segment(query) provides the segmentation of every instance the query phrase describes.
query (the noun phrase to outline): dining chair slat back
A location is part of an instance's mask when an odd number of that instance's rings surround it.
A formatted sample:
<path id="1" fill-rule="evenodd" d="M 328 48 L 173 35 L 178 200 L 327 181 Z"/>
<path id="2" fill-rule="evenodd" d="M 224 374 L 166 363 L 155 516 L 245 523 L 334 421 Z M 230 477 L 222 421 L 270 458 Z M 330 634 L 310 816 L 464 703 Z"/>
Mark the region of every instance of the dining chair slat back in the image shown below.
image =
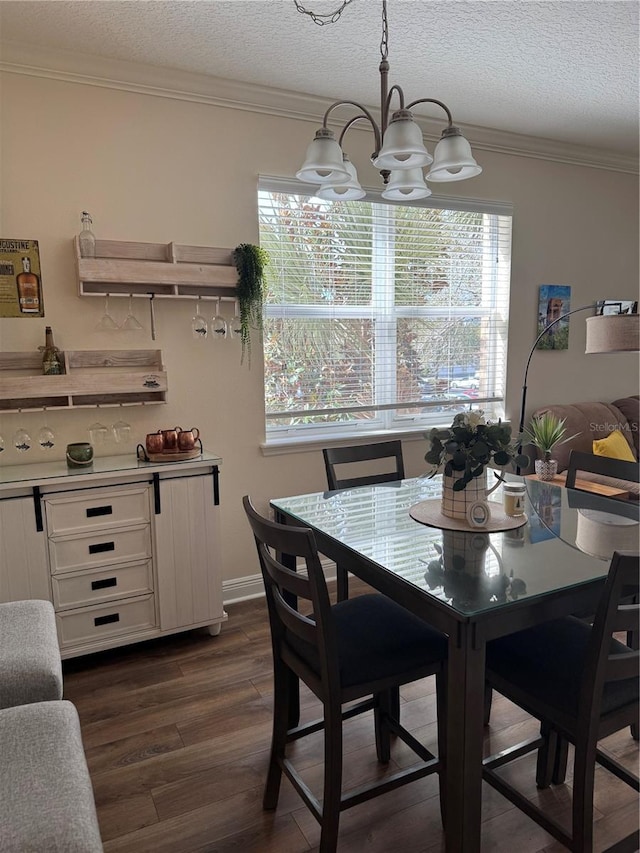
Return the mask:
<path id="1" fill-rule="evenodd" d="M 326 448 L 323 451 L 329 491 L 335 490 L 402 480 L 405 476 L 401 440 L 393 440 L 373 444 Z M 393 470 L 355 476 L 341 477 L 336 471 L 336 466 L 385 460 L 391 458 L 394 462 Z"/>
<path id="2" fill-rule="evenodd" d="M 640 481 L 640 463 L 571 450 L 565 484 L 567 488 L 580 489 L 578 472 L 591 473 L 621 481 L 636 482 Z"/>
<path id="3" fill-rule="evenodd" d="M 405 478 L 405 473 L 401 440 L 393 440 L 372 444 L 325 448 L 323 454 L 329 491 L 400 481 Z M 354 463 L 381 462 L 385 460 L 392 460 L 393 467 L 389 470 L 346 477 L 339 476 L 336 468 Z M 348 571 L 339 565 L 336 568 L 337 590 L 337 601 L 348 599 Z"/>

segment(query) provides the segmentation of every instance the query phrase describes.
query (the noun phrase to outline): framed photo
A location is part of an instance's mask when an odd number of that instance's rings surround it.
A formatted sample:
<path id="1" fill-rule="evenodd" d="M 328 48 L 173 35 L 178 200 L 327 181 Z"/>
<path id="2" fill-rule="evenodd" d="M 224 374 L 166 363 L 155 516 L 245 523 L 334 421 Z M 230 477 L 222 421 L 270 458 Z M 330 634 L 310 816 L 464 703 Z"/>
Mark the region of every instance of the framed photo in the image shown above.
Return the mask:
<path id="1" fill-rule="evenodd" d="M 638 313 L 638 301 L 612 300 L 598 300 L 596 307 L 596 315 L 607 315 L 634 314 Z"/>
<path id="2" fill-rule="evenodd" d="M 547 331 L 538 342 L 536 348 L 548 350 L 568 350 L 569 318 L 559 319 L 570 311 L 571 287 L 564 285 L 541 285 L 539 289 L 538 320 L 537 334 L 541 335 L 548 326 Z"/>
<path id="3" fill-rule="evenodd" d="M 38 241 L 17 239 L 0 239 L 0 317 L 14 318 L 27 317 L 44 317 L 44 306 L 42 292 L 42 281 Z"/>

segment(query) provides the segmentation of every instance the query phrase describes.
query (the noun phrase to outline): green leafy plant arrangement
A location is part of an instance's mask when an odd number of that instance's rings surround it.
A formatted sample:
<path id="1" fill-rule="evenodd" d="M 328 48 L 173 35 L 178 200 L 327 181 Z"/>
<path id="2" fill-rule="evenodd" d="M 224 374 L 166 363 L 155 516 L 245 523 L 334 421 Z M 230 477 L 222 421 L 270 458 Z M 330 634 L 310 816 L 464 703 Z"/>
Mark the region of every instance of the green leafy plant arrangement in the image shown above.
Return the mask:
<path id="1" fill-rule="evenodd" d="M 572 436 L 565 438 L 566 429 L 565 424 L 566 419 L 561 419 L 552 412 L 544 412 L 543 414 L 532 419 L 529 426 L 524 432 L 524 437 L 539 450 L 543 459 L 549 462 L 553 450 L 557 445 L 566 443 L 581 434 L 577 433 Z"/>
<path id="2" fill-rule="evenodd" d="M 464 471 L 463 475 L 453 483 L 454 491 L 462 491 L 473 479 L 482 475 L 486 467 L 492 462 L 500 469 L 510 466 L 525 467 L 528 463 L 528 457 L 518 452 L 516 443 L 512 439 L 511 426 L 500 421 L 492 424 L 485 421 L 483 412 L 479 410 L 456 414 L 451 427 L 443 429 L 433 428 L 427 436 L 430 442 L 430 448 L 425 455 L 425 461 L 433 466 L 432 477 L 444 466 L 444 474 L 450 476 L 456 471 Z"/>
<path id="3" fill-rule="evenodd" d="M 237 246 L 233 252 L 233 259 L 238 275 L 236 290 L 240 313 L 240 335 L 242 347 L 241 364 L 247 353 L 250 363 L 251 351 L 251 328 L 262 329 L 264 293 L 264 270 L 269 261 L 269 256 L 265 249 L 252 244 L 244 243 Z"/>

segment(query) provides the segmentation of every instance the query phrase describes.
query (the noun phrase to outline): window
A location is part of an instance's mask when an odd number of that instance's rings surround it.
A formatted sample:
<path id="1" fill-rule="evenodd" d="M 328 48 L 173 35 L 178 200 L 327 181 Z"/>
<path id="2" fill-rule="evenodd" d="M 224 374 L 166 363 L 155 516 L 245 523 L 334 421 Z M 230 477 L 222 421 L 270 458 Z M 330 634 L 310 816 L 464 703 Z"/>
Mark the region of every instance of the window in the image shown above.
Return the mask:
<path id="1" fill-rule="evenodd" d="M 511 219 L 509 206 L 448 200 L 446 207 L 439 203 L 399 205 L 368 198 L 361 201 L 328 202 L 291 188 L 291 183 L 261 179 L 259 193 L 260 244 L 270 252 L 264 320 L 265 401 L 267 441 L 298 440 L 305 436 L 351 436 L 368 431 L 402 431 L 451 422 L 454 412 L 481 407 L 490 418 L 503 417 L 510 271 Z"/>

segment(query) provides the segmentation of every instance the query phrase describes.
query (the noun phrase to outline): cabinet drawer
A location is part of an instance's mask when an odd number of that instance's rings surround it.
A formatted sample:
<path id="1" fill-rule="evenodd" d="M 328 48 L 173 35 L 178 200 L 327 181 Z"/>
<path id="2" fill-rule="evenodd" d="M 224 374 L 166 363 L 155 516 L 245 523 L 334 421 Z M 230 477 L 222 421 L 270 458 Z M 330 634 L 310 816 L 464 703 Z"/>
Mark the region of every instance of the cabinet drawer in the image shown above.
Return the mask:
<path id="1" fill-rule="evenodd" d="M 124 601 L 57 613 L 56 620 L 61 648 L 72 645 L 94 642 L 98 643 L 106 638 L 133 633 L 154 627 L 156 624 L 154 598 L 152 594 L 143 597 L 128 599 Z"/>
<path id="2" fill-rule="evenodd" d="M 50 539 L 49 544 L 52 575 L 87 568 L 144 560 L 151 557 L 150 529 L 148 524 L 132 528 L 89 533 L 78 536 L 66 538 Z"/>
<path id="3" fill-rule="evenodd" d="M 144 562 L 57 576 L 52 577 L 53 597 L 56 609 L 68 609 L 145 594 L 153 592 L 151 561 Z"/>
<path id="4" fill-rule="evenodd" d="M 45 500 L 48 532 L 49 536 L 67 535 L 92 530 L 134 525 L 149 521 L 149 492 L 147 486 L 125 489 L 114 488 L 99 490 L 87 490 L 69 497 L 57 497 Z"/>

